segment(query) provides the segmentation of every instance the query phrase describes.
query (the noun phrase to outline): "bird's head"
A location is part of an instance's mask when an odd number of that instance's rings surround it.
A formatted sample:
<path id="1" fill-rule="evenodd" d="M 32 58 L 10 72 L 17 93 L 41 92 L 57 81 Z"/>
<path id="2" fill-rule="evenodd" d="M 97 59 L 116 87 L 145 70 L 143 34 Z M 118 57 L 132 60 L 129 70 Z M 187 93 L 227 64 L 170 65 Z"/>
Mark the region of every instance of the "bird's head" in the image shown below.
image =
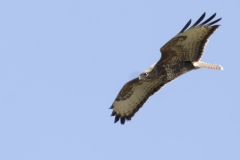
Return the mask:
<path id="1" fill-rule="evenodd" d="M 148 72 L 142 72 L 139 76 L 139 80 L 143 80 L 147 78 L 149 74 Z"/>
<path id="2" fill-rule="evenodd" d="M 142 72 L 139 76 L 139 80 L 143 80 L 147 78 L 148 77 L 150 73 L 153 69 L 156 63 L 155 63 L 146 70 Z"/>

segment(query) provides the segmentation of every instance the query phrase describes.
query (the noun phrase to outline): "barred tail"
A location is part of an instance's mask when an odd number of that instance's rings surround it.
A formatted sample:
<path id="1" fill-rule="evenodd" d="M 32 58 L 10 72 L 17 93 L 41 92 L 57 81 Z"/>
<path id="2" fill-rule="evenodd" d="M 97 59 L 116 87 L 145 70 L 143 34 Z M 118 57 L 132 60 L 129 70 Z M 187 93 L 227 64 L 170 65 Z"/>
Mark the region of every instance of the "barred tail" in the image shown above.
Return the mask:
<path id="1" fill-rule="evenodd" d="M 220 65 L 207 63 L 199 61 L 197 62 L 193 62 L 193 65 L 196 67 L 201 68 L 214 69 L 219 70 L 223 70 L 223 67 Z"/>

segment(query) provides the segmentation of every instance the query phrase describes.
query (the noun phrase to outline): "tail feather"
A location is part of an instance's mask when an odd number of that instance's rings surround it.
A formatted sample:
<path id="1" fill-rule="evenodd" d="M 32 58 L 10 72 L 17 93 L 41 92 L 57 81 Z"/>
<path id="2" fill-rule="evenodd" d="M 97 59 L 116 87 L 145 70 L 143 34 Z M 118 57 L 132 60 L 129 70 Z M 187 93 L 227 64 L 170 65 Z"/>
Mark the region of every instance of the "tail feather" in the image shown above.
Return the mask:
<path id="1" fill-rule="evenodd" d="M 205 68 L 210 69 L 223 70 L 223 67 L 220 65 L 207 63 L 199 61 L 195 62 L 193 62 L 193 65 L 198 68 Z"/>

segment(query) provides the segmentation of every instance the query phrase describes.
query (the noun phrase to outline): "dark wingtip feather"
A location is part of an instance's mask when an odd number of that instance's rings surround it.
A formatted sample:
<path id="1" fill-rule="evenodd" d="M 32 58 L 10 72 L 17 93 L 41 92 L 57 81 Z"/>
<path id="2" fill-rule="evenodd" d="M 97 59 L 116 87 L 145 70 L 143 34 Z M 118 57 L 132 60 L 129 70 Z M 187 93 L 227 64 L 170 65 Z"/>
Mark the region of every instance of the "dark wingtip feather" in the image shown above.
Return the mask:
<path id="1" fill-rule="evenodd" d="M 120 117 L 121 116 L 117 115 L 116 114 L 114 123 L 118 122 Z"/>
<path id="2" fill-rule="evenodd" d="M 216 13 L 214 13 L 214 14 L 202 23 L 199 25 L 205 25 L 206 24 L 213 19 L 216 15 Z"/>
<path id="3" fill-rule="evenodd" d="M 114 108 L 113 104 L 109 109 L 113 109 Z"/>
<path id="4" fill-rule="evenodd" d="M 125 117 L 121 117 L 121 124 L 123 125 L 125 122 Z"/>
<path id="5" fill-rule="evenodd" d="M 216 20 L 208 24 L 208 25 L 212 25 L 220 21 L 222 18 L 220 18 Z"/>
<path id="6" fill-rule="evenodd" d="M 198 25 L 204 18 L 206 14 L 205 11 L 202 15 L 191 27 L 192 28 Z"/>
<path id="7" fill-rule="evenodd" d="M 197 26 L 209 25 L 210 26 L 220 21 L 222 18 L 220 18 L 208 24 L 206 23 L 210 22 L 214 17 L 215 19 L 216 13 L 215 13 L 210 17 L 206 20 L 200 24 L 199 24 L 204 18 L 206 14 L 205 11 L 202 15 L 190 28 L 193 28 Z M 191 20 L 190 20 L 179 33 L 181 33 L 185 31 L 189 26 L 191 22 Z"/>
<path id="8" fill-rule="evenodd" d="M 191 23 L 191 18 L 188 22 L 179 33 L 182 33 L 183 32 L 188 28 Z"/>
<path id="9" fill-rule="evenodd" d="M 130 118 L 132 117 L 128 116 L 125 118 L 130 121 L 132 119 Z"/>
<path id="10" fill-rule="evenodd" d="M 114 109 L 111 115 L 111 116 L 115 116 L 116 115 L 116 111 L 115 113 Z"/>

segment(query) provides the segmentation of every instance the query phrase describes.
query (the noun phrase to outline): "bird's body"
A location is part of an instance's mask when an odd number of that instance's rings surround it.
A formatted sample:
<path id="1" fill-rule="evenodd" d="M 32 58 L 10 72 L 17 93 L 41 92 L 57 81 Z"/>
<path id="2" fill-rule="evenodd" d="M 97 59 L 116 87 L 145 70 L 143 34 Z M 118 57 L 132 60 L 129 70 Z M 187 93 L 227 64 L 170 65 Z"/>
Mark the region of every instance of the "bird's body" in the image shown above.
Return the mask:
<path id="1" fill-rule="evenodd" d="M 200 61 L 203 51 L 205 45 L 207 41 L 210 36 L 220 25 L 211 25 L 217 22 L 222 19 L 218 19 L 210 23 L 209 22 L 214 18 L 216 14 L 215 14 L 199 25 L 199 24 L 203 19 L 206 13 L 204 13 L 193 26 L 186 30 L 192 21 L 190 20 L 180 32 L 160 49 L 162 55 L 160 60 L 145 71 L 141 73 L 139 77 L 132 80 L 126 83 L 121 90 L 115 100 L 113 104 L 110 108 L 113 109 L 112 116 L 115 116 L 115 123 L 120 120 L 123 125 L 126 119 L 131 120 L 135 113 L 140 109 L 150 96 L 156 92 L 162 87 L 169 82 L 175 79 L 181 75 L 192 70 L 200 68 L 221 69 L 223 68 L 218 65 L 205 63 Z"/>

